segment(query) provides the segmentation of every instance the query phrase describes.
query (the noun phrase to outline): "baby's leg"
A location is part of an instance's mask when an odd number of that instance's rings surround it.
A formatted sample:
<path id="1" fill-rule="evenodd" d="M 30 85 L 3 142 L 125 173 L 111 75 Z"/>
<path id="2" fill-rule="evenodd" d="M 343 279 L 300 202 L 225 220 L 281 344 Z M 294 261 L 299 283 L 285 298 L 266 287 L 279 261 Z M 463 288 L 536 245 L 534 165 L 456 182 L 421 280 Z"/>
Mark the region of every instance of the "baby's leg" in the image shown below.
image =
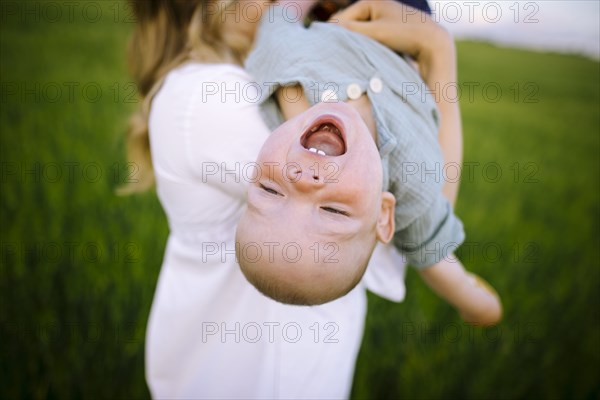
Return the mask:
<path id="1" fill-rule="evenodd" d="M 376 125 L 372 110 L 372 106 L 370 101 L 367 95 L 363 94 L 362 96 L 355 100 L 348 100 L 347 103 L 355 108 L 359 113 L 363 119 L 371 134 L 377 143 L 376 129 Z"/>
<path id="2" fill-rule="evenodd" d="M 280 88 L 277 92 L 277 99 L 284 118 L 288 120 L 300 114 L 310 108 L 310 103 L 307 99 L 300 85 Z M 367 95 L 365 94 L 359 98 L 354 100 L 348 100 L 347 103 L 355 108 L 360 114 L 374 139 L 376 139 L 376 125 L 372 111 L 372 107 Z"/>
<path id="3" fill-rule="evenodd" d="M 310 104 L 304 93 L 302 88 L 299 84 L 295 86 L 282 87 L 276 91 L 276 96 L 279 107 L 286 121 L 302 113 L 310 108 Z"/>

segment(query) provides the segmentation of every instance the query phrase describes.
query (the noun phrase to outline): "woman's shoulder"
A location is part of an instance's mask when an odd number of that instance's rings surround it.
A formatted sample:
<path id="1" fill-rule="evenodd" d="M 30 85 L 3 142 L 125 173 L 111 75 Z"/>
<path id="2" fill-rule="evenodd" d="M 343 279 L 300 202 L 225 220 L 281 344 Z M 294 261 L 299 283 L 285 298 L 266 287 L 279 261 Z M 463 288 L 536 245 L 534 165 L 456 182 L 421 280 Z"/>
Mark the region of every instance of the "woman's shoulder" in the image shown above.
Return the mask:
<path id="1" fill-rule="evenodd" d="M 238 81 L 250 81 L 250 75 L 240 66 L 232 64 L 218 64 L 216 63 L 212 64 L 196 62 L 188 62 L 177 67 L 170 71 L 167 75 L 165 82 L 182 81 L 188 81 L 192 79 L 195 81 L 227 81 L 231 80 Z"/>
<path id="2" fill-rule="evenodd" d="M 196 62 L 190 62 L 176 68 L 168 73 L 152 104 L 165 103 L 176 104 L 187 109 L 191 108 L 200 113 L 211 113 L 212 108 L 216 107 L 221 110 L 230 110 L 251 105 L 256 106 L 257 93 L 258 89 L 256 83 L 252 81 L 251 75 L 241 67 L 233 64 L 204 64 Z"/>

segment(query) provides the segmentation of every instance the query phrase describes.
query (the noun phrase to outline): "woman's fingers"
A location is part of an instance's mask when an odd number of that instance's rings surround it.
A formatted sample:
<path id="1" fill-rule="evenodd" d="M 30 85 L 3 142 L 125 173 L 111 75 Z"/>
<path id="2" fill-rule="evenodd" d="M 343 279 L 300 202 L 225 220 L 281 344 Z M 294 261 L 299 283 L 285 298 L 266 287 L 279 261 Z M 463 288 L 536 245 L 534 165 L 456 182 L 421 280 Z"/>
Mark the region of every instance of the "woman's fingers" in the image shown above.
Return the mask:
<path id="1" fill-rule="evenodd" d="M 335 15 L 329 21 L 333 23 L 337 22 L 342 26 L 353 31 L 366 35 L 374 39 L 395 51 L 411 55 L 416 59 L 423 54 L 430 53 L 432 49 L 437 47 L 439 41 L 446 43 L 445 36 L 439 33 L 443 29 L 426 14 L 414 8 L 392 0 L 361 0 Z"/>
<path id="2" fill-rule="evenodd" d="M 385 11 L 389 9 L 388 4 L 388 0 L 379 0 L 375 1 L 369 0 L 362 0 L 353 4 L 347 8 L 337 13 L 331 17 L 330 22 L 337 23 L 345 28 L 367 36 L 383 44 L 393 48 L 390 37 L 397 33 L 398 29 L 396 25 L 399 23 L 398 18 L 385 18 Z"/>

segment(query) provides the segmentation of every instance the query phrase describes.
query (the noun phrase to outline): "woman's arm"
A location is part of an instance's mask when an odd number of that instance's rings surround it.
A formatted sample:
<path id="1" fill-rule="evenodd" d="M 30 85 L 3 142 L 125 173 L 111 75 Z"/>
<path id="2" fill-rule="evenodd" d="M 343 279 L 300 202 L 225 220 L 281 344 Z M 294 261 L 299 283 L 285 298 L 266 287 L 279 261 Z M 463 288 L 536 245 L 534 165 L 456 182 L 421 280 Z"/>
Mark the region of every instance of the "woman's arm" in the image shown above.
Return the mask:
<path id="1" fill-rule="evenodd" d="M 439 140 L 444 156 L 445 164 L 462 164 L 462 128 L 457 93 L 456 49 L 453 40 L 449 33 L 424 13 L 407 6 L 391 0 L 372 1 L 364 0 L 358 2 L 341 12 L 333 16 L 331 22 L 337 22 L 349 29 L 367 35 L 392 49 L 409 55 L 417 62 L 421 76 L 433 94 L 441 114 L 439 130 Z M 465 321 L 477 325 L 490 325 L 499 322 L 502 317 L 502 306 L 499 297 L 493 288 L 475 275 L 466 271 L 458 259 L 451 255 L 432 266 L 419 270 L 421 277 L 437 294 L 456 308 Z M 452 205 L 456 201 L 459 186 L 459 182 L 446 182 L 443 188 L 443 193 Z"/>
<path id="2" fill-rule="evenodd" d="M 439 44 L 435 49 L 421 54 L 421 60 L 417 59 L 422 77 L 429 88 L 433 91 L 440 115 L 439 135 L 438 139 L 443 153 L 445 166 L 451 165 L 460 167 L 462 164 L 463 150 L 462 127 L 457 88 L 456 54 L 454 42 L 446 31 L 441 31 L 438 38 Z M 456 180 L 446 181 L 443 187 L 443 193 L 454 207 L 458 193 L 460 182 L 457 178 Z"/>
<path id="3" fill-rule="evenodd" d="M 407 54 L 414 58 L 418 64 L 420 73 L 424 81 L 433 93 L 440 112 L 439 142 L 443 152 L 445 165 L 460 165 L 462 161 L 462 128 L 457 93 L 456 51 L 453 40 L 449 33 L 426 14 L 403 4 L 390 0 L 372 1 L 364 0 L 358 2 L 332 17 L 332 22 L 337 22 L 348 29 L 364 34 L 380 42 L 393 50 Z M 457 180 L 453 182 L 446 182 L 443 188 L 443 193 L 454 206 L 460 184 Z"/>

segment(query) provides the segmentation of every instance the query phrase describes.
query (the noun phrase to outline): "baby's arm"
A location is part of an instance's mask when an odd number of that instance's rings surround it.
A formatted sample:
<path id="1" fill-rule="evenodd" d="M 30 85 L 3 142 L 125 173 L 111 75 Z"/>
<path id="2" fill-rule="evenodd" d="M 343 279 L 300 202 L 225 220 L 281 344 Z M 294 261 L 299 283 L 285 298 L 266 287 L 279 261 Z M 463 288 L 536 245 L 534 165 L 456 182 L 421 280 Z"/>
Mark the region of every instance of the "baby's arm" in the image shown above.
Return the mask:
<path id="1" fill-rule="evenodd" d="M 451 255 L 431 267 L 419 270 L 420 275 L 432 290 L 456 308 L 464 321 L 476 325 L 492 325 L 498 323 L 502 317 L 502 306 L 498 295 L 489 284 L 479 277 L 466 271 L 458 259 Z"/>
<path id="2" fill-rule="evenodd" d="M 288 120 L 302 113 L 310 108 L 310 103 L 304 93 L 302 86 L 298 85 L 288 86 L 277 89 L 276 96 L 279 108 L 285 120 Z"/>
<path id="3" fill-rule="evenodd" d="M 493 288 L 481 278 L 467 271 L 455 256 L 451 255 L 431 267 L 419 270 L 420 275 L 432 290 L 456 308 L 464 321 L 476 325 L 491 325 L 496 324 L 502 319 L 502 307 L 499 296 Z M 462 128 L 459 105 L 457 101 L 453 100 L 458 98 L 456 92 L 457 82 L 455 48 L 454 43 L 450 37 L 442 34 L 439 39 L 441 44 L 431 55 L 421 55 L 420 69 L 424 80 L 433 92 L 441 115 L 439 130 L 439 141 L 443 152 L 445 164 L 462 165 Z M 444 196 L 454 205 L 458 194 L 459 184 L 458 180 L 454 182 L 445 182 L 443 189 Z"/>

